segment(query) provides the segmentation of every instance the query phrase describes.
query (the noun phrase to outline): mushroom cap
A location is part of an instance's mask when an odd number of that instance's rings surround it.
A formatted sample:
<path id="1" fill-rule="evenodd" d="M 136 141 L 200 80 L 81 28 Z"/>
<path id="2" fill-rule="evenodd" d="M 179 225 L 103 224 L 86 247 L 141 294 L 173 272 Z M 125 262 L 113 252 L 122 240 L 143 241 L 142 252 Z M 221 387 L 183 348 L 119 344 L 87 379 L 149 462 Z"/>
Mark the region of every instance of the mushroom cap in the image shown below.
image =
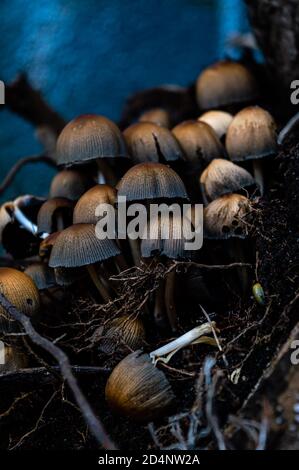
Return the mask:
<path id="1" fill-rule="evenodd" d="M 116 366 L 108 379 L 105 390 L 105 396 L 108 403 L 112 410 L 138 421 L 150 421 L 160 416 L 169 410 L 174 401 L 175 397 L 169 382 L 164 373 L 153 365 L 148 354 L 144 354 L 140 351 L 135 351 L 127 356 Z"/>
<path id="2" fill-rule="evenodd" d="M 237 103 L 248 102 L 257 97 L 257 85 L 255 80 L 251 73 L 246 67 L 239 63 L 231 61 L 220 61 L 202 71 L 197 80 L 196 85 L 196 92 L 198 105 L 202 109 L 212 109 Z"/>
<path id="3" fill-rule="evenodd" d="M 222 159 L 214 159 L 203 172 L 200 177 L 200 181 L 204 194 L 208 200 L 213 200 L 225 194 L 236 192 L 242 189 L 255 184 L 255 181 L 251 174 L 246 170 L 230 161 Z"/>
<path id="4" fill-rule="evenodd" d="M 237 194 L 228 194 L 214 200 L 204 208 L 204 237 L 212 239 L 225 239 L 233 237 L 245 238 L 247 234 L 246 216 L 250 213 L 251 209 L 250 201 L 244 196 Z"/>
<path id="5" fill-rule="evenodd" d="M 121 133 L 118 127 L 110 120 L 105 117 L 91 114 L 89 115 L 83 115 L 76 118 L 69 122 L 64 128 L 59 136 L 57 143 L 56 156 L 58 165 L 68 165 L 84 163 L 101 158 L 106 158 L 127 157 L 126 147 Z"/>
<path id="6" fill-rule="evenodd" d="M 135 350 L 141 347 L 145 340 L 145 329 L 140 318 L 127 315 L 125 315 L 115 318 L 106 325 L 103 332 L 95 332 L 96 337 L 98 333 L 99 333 L 100 339 L 99 347 L 101 351 L 111 354 L 120 343 L 130 346 L 131 350 Z M 92 338 L 96 340 L 95 336 Z"/>
<path id="7" fill-rule="evenodd" d="M 73 268 L 93 264 L 111 258 L 121 253 L 114 241 L 107 238 L 102 240 L 96 237 L 95 226 L 92 224 L 75 224 L 60 232 L 55 241 L 52 249 L 49 262 L 49 266 L 54 268 L 59 267 Z"/>
<path id="8" fill-rule="evenodd" d="M 127 128 L 124 132 L 124 136 L 130 156 L 135 163 L 173 161 L 185 158 L 184 157 L 183 152 L 174 135 L 167 129 L 151 122 L 138 122 Z"/>
<path id="9" fill-rule="evenodd" d="M 185 243 L 191 242 L 191 239 L 187 239 L 183 227 L 184 222 L 186 227 L 190 227 L 190 230 L 194 231 L 192 223 L 189 217 L 185 217 L 177 213 L 168 213 L 164 211 L 156 217 L 152 217 L 146 230 L 147 232 L 142 239 L 141 244 L 141 254 L 143 258 L 151 257 L 156 255 L 165 256 L 170 259 L 190 259 L 194 253 L 185 249 Z"/>
<path id="10" fill-rule="evenodd" d="M 47 237 L 41 241 L 39 248 L 39 254 L 40 258 L 48 258 L 50 254 L 54 244 L 60 232 L 59 231 L 51 234 Z"/>
<path id="11" fill-rule="evenodd" d="M 69 169 L 58 172 L 52 180 L 49 194 L 49 198 L 61 197 L 66 198 L 70 200 L 76 200 L 80 198 L 92 185 L 92 183 L 88 177 L 83 173 L 77 170 Z"/>
<path id="12" fill-rule="evenodd" d="M 198 119 L 199 122 L 204 122 L 212 127 L 212 128 L 220 140 L 224 135 L 225 135 L 229 126 L 233 119 L 233 115 L 227 112 L 216 110 L 212 110 L 204 113 Z"/>
<path id="13" fill-rule="evenodd" d="M 0 270 L 0 293 L 4 295 L 16 308 L 29 317 L 35 316 L 38 312 L 40 305 L 40 301 L 38 289 L 32 279 L 26 274 L 13 268 L 1 267 Z M 5 309 L 0 306 L 0 318 L 9 319 L 9 317 Z"/>
<path id="14" fill-rule="evenodd" d="M 57 216 L 62 215 L 64 223 L 71 222 L 74 204 L 73 201 L 69 200 L 65 198 L 52 198 L 47 201 L 43 204 L 39 210 L 37 217 L 37 223 L 38 233 L 47 233 L 49 234 L 57 231 Z M 70 223 L 67 224 L 70 225 Z"/>
<path id="15" fill-rule="evenodd" d="M 143 112 L 139 118 L 139 122 L 149 122 L 164 127 L 168 129 L 170 128 L 170 117 L 169 112 L 162 108 L 153 108 Z"/>
<path id="16" fill-rule="evenodd" d="M 179 142 L 183 150 L 187 160 L 193 164 L 199 163 L 201 166 L 207 164 L 213 159 L 225 156 L 225 150 L 213 129 L 207 124 L 203 122 L 190 120 L 178 124 L 172 131 Z"/>
<path id="17" fill-rule="evenodd" d="M 48 267 L 46 264 L 37 262 L 32 264 L 25 269 L 24 273 L 30 277 L 33 281 L 38 289 L 38 290 L 42 290 L 47 289 L 56 285 L 56 282 L 54 270 Z"/>
<path id="18" fill-rule="evenodd" d="M 100 184 L 93 187 L 84 194 L 79 200 L 74 208 L 73 219 L 73 224 L 82 223 L 89 223 L 96 224 L 99 219 L 95 214 L 96 209 L 99 205 L 104 204 L 109 204 L 113 206 L 115 205 L 117 193 L 116 189 L 109 185 L 105 184 Z"/>
<path id="19" fill-rule="evenodd" d="M 126 172 L 118 184 L 118 196 L 125 196 L 128 201 L 148 200 L 157 199 L 189 199 L 183 182 L 176 172 L 167 166 L 159 163 L 142 163 L 134 166 Z"/>
<path id="20" fill-rule="evenodd" d="M 242 110 L 235 116 L 228 129 L 226 140 L 226 146 L 230 159 L 234 161 L 241 161 L 262 158 L 275 153 L 277 149 L 276 123 L 269 112 L 258 106 L 250 106 Z"/>

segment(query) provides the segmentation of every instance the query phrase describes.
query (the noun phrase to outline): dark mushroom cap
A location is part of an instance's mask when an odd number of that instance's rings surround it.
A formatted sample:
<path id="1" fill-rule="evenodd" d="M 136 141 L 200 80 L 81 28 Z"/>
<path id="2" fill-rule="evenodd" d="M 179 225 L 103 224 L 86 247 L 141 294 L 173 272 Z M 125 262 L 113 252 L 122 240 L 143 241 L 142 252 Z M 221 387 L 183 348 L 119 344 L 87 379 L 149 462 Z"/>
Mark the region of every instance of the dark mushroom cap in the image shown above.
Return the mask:
<path id="1" fill-rule="evenodd" d="M 203 172 L 200 177 L 200 181 L 204 194 L 208 200 L 213 200 L 225 194 L 236 192 L 244 188 L 255 185 L 255 181 L 251 174 L 246 170 L 239 166 L 227 160 L 221 159 L 214 159 Z"/>
<path id="2" fill-rule="evenodd" d="M 148 200 L 169 198 L 170 199 L 189 199 L 183 182 L 176 172 L 167 166 L 159 163 L 142 163 L 132 167 L 132 168 L 127 171 L 118 184 L 118 196 L 126 196 L 128 201 Z"/>
<path id="3" fill-rule="evenodd" d="M 206 112 L 199 117 L 197 121 L 204 122 L 211 126 L 214 131 L 220 140 L 224 135 L 225 135 L 229 126 L 233 119 L 233 117 L 230 113 L 223 111 L 216 110 L 212 110 Z"/>
<path id="4" fill-rule="evenodd" d="M 214 200 L 204 208 L 204 237 L 212 239 L 225 239 L 233 237 L 245 238 L 247 234 L 247 228 L 246 219 L 251 210 L 251 205 L 249 199 L 239 194 L 228 194 Z"/>
<path id="5" fill-rule="evenodd" d="M 0 292 L 18 309 L 23 313 L 31 317 L 35 316 L 38 312 L 40 305 L 40 301 L 38 289 L 30 277 L 22 272 L 12 268 L 2 267 L 4 268 L 0 268 Z M 0 318 L 9 319 L 9 317 L 5 309 L 0 306 Z"/>
<path id="6" fill-rule="evenodd" d="M 73 224 L 82 223 L 91 223 L 96 224 L 99 219 L 95 214 L 96 209 L 99 205 L 104 204 L 109 204 L 113 206 L 115 205 L 117 193 L 115 189 L 109 185 L 105 184 L 95 186 L 89 190 L 80 198 L 75 207 L 73 215 Z"/>
<path id="7" fill-rule="evenodd" d="M 191 251 L 186 251 L 185 244 L 192 241 L 191 239 L 187 239 L 183 229 L 183 223 L 187 224 L 190 230 L 194 231 L 190 218 L 176 213 L 175 214 L 163 212 L 156 217 L 152 217 L 150 220 L 147 229 L 147 237 L 144 237 L 141 242 L 141 255 L 145 258 L 151 257 L 157 255 L 166 257 L 170 259 L 190 259 L 193 254 Z"/>
<path id="8" fill-rule="evenodd" d="M 244 66 L 239 63 L 230 61 L 221 61 L 205 69 L 199 76 L 196 83 L 196 90 L 198 106 L 202 109 L 211 109 L 238 103 L 249 102 L 257 97 L 257 85 L 255 80 L 250 71 Z"/>
<path id="9" fill-rule="evenodd" d="M 156 124 L 148 122 L 139 122 L 128 127 L 124 132 L 124 136 L 130 156 L 135 163 L 150 162 L 161 162 L 178 160 L 184 158 L 182 150 L 176 139 L 169 130 Z"/>
<path id="10" fill-rule="evenodd" d="M 226 140 L 226 147 L 230 158 L 234 161 L 241 161 L 262 158 L 275 153 L 277 149 L 276 123 L 270 113 L 258 106 L 252 106 L 243 109 L 235 116 L 228 129 Z"/>
<path id="11" fill-rule="evenodd" d="M 60 232 L 55 232 L 51 234 L 43 240 L 41 242 L 39 248 L 39 254 L 40 258 L 49 258 L 51 251 L 56 240 Z"/>
<path id="12" fill-rule="evenodd" d="M 83 115 L 74 119 L 65 126 L 60 135 L 57 142 L 57 165 L 67 165 L 78 164 L 101 158 L 107 158 L 126 157 L 127 153 L 124 141 L 121 133 L 118 127 L 111 121 L 105 117 L 94 115 Z"/>
<path id="13" fill-rule="evenodd" d="M 99 341 L 99 349 L 108 354 L 113 353 L 120 343 L 128 346 L 133 350 L 139 349 L 143 344 L 145 340 L 145 330 L 141 318 L 127 315 L 123 315 L 115 318 L 105 325 L 104 328 L 100 327 L 94 334 L 92 339 L 94 343 Z"/>
<path id="14" fill-rule="evenodd" d="M 47 233 L 49 234 L 57 231 L 57 217 L 61 216 L 64 222 L 68 225 L 71 223 L 74 204 L 73 201 L 69 200 L 65 198 L 52 198 L 47 201 L 43 204 L 39 210 L 37 217 L 37 223 L 38 233 Z"/>
<path id="15" fill-rule="evenodd" d="M 170 127 L 170 117 L 169 112 L 162 108 L 154 108 L 146 111 L 139 117 L 139 122 L 149 122 L 169 129 Z"/>
<path id="16" fill-rule="evenodd" d="M 172 131 L 179 142 L 184 152 L 187 161 L 193 164 L 198 164 L 201 166 L 205 165 L 215 158 L 217 158 L 225 156 L 225 150 L 213 129 L 206 123 L 198 121 L 185 121 L 185 122 L 178 124 Z"/>
<path id="17" fill-rule="evenodd" d="M 105 397 L 111 409 L 118 413 L 125 415 L 132 419 L 139 421 L 151 421 L 156 418 L 160 417 L 168 411 L 175 399 L 175 397 L 169 382 L 164 373 L 153 365 L 148 354 L 142 354 L 140 350 L 130 354 L 121 361 L 114 369 L 107 382 L 105 390 Z"/>
<path id="18" fill-rule="evenodd" d="M 80 198 L 92 185 L 91 180 L 83 173 L 79 171 L 71 169 L 67 169 L 61 171 L 56 174 L 51 183 L 49 197 L 50 198 L 62 197 L 71 200 L 76 200 Z"/>
<path id="19" fill-rule="evenodd" d="M 59 267 L 73 268 L 96 263 L 111 258 L 121 253 L 114 241 L 109 239 L 98 239 L 95 232 L 95 226 L 92 224 L 75 224 L 60 232 L 56 239 L 52 249 L 49 262 L 49 266 L 54 268 Z"/>
<path id="20" fill-rule="evenodd" d="M 38 289 L 38 290 L 42 290 L 50 288 L 56 285 L 56 282 L 54 270 L 49 267 L 43 263 L 34 263 L 28 266 L 24 272 L 27 275 L 32 279 Z"/>

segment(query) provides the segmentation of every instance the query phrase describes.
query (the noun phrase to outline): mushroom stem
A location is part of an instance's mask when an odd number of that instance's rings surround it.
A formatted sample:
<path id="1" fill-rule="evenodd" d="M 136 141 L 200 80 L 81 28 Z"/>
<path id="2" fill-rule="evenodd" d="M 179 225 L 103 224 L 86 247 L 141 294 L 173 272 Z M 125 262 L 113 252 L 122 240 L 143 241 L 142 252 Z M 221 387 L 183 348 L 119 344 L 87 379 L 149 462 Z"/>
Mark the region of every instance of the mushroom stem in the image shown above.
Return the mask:
<path id="1" fill-rule="evenodd" d="M 114 172 L 109 164 L 103 159 L 97 159 L 98 172 L 98 176 L 99 182 L 103 183 L 101 176 L 103 176 L 105 183 L 110 185 L 114 187 L 115 186 L 117 182 L 117 178 Z"/>
<path id="2" fill-rule="evenodd" d="M 164 291 L 165 293 L 164 281 L 161 281 L 161 282 L 158 288 L 155 293 L 154 313 L 154 317 L 156 325 L 159 327 L 165 327 L 165 312 Z"/>
<path id="3" fill-rule="evenodd" d="M 260 190 L 261 196 L 263 196 L 264 192 L 264 183 L 263 170 L 263 166 L 261 160 L 262 159 L 258 159 L 253 161 L 253 165 L 254 177 L 257 184 Z"/>
<path id="4" fill-rule="evenodd" d="M 133 260 L 135 265 L 138 266 L 140 265 L 141 254 L 140 251 L 139 241 L 136 239 L 131 239 L 129 236 L 128 239 L 130 247 Z"/>
<path id="5" fill-rule="evenodd" d="M 177 315 L 175 303 L 175 287 L 176 273 L 174 269 L 168 273 L 166 277 L 165 288 L 165 304 L 167 316 L 172 330 L 174 333 L 177 329 Z"/>
<path id="6" fill-rule="evenodd" d="M 94 265 L 90 265 L 86 266 L 88 272 L 95 286 L 99 292 L 101 296 L 106 303 L 110 301 L 111 300 L 110 297 L 109 293 L 105 286 L 101 283 L 99 279 L 96 271 Z"/>
<path id="7" fill-rule="evenodd" d="M 215 339 L 204 336 L 213 332 L 213 328 L 216 329 L 216 323 L 214 322 L 209 323 L 207 322 L 191 330 L 169 343 L 151 352 L 149 355 L 153 363 L 155 366 L 159 360 L 165 363 L 168 363 L 172 356 L 181 349 L 192 344 L 205 343 L 212 345 L 217 345 Z"/>
<path id="8" fill-rule="evenodd" d="M 114 258 L 114 260 L 116 268 L 118 271 L 120 273 L 128 269 L 128 266 L 125 258 L 121 253 Z"/>

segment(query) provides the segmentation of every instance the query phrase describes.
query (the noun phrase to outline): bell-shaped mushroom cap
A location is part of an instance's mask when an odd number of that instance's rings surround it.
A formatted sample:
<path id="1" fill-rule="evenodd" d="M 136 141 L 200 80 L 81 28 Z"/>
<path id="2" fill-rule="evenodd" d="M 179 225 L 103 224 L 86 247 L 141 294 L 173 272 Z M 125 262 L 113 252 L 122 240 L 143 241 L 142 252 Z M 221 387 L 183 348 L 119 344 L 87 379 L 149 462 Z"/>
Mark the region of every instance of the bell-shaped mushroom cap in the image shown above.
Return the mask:
<path id="1" fill-rule="evenodd" d="M 46 233 L 50 234 L 71 224 L 74 204 L 73 201 L 69 200 L 65 198 L 52 198 L 47 201 L 43 204 L 39 210 L 37 217 L 37 227 L 38 233 Z M 60 222 L 56 219 L 61 216 L 62 217 L 63 227 L 58 227 L 59 223 Z"/>
<path id="2" fill-rule="evenodd" d="M 257 85 L 255 80 L 250 71 L 244 66 L 239 63 L 230 61 L 221 61 L 205 69 L 199 76 L 196 83 L 196 92 L 198 105 L 202 109 L 211 109 L 238 103 L 249 102 L 257 97 Z"/>
<path id="3" fill-rule="evenodd" d="M 130 126 L 123 132 L 130 156 L 135 163 L 150 162 L 161 162 L 178 160 L 184 158 L 182 150 L 179 144 L 173 134 L 168 129 L 149 122 L 140 122 Z"/>
<path id="4" fill-rule="evenodd" d="M 204 166 L 215 158 L 224 157 L 225 155 L 225 150 L 213 129 L 207 123 L 196 121 L 185 121 L 185 122 L 178 124 L 172 131 L 179 142 L 184 152 L 187 161 L 195 165 L 198 163 L 200 166 Z"/>
<path id="5" fill-rule="evenodd" d="M 58 165 L 68 165 L 84 163 L 101 158 L 110 158 L 123 157 L 127 156 L 125 144 L 121 133 L 118 127 L 111 121 L 105 117 L 94 115 L 83 115 L 74 119 L 66 125 L 59 136 L 57 143 L 56 156 Z"/>
<path id="6" fill-rule="evenodd" d="M 148 354 L 142 354 L 141 351 L 135 351 L 124 358 L 114 369 L 107 382 L 105 390 L 105 397 L 110 407 L 115 411 L 138 421 L 151 421 L 166 412 L 173 403 L 175 399 L 173 391 L 168 380 L 163 372 L 153 365 Z"/>
<path id="7" fill-rule="evenodd" d="M 139 349 L 143 344 L 145 340 L 145 329 L 140 318 L 127 315 L 122 315 L 124 316 L 117 317 L 112 320 L 103 327 L 98 328 L 95 332 L 92 338 L 93 343 L 99 342 L 99 349 L 108 354 L 113 353 L 120 343 L 128 346 L 133 350 Z"/>
<path id="8" fill-rule="evenodd" d="M 276 125 L 274 120 L 270 113 L 258 106 L 252 106 L 243 109 L 235 116 L 228 129 L 226 140 L 226 147 L 230 158 L 234 161 L 240 161 L 263 158 L 276 152 L 277 148 L 276 133 Z"/>
<path id="9" fill-rule="evenodd" d="M 63 170 L 57 173 L 53 179 L 51 183 L 49 197 L 50 198 L 62 197 L 71 200 L 78 200 L 92 185 L 92 181 L 83 173 L 79 171 L 71 169 Z"/>
<path id="10" fill-rule="evenodd" d="M 250 186 L 255 185 L 255 180 L 249 172 L 241 167 L 227 160 L 221 159 L 214 159 L 203 172 L 200 177 L 200 181 L 204 197 L 209 200 L 213 200 L 225 194 L 236 192 Z"/>
<path id="11" fill-rule="evenodd" d="M 99 205 L 104 204 L 111 204 L 113 207 L 116 201 L 116 197 L 117 193 L 115 189 L 109 185 L 105 184 L 95 186 L 89 190 L 80 198 L 75 207 L 73 215 L 73 224 L 82 223 L 89 223 L 96 224 L 99 219 L 96 215 L 96 209 Z"/>
<path id="12" fill-rule="evenodd" d="M 247 226 L 246 219 L 251 210 L 250 200 L 240 194 L 228 194 L 230 195 L 225 195 L 213 201 L 204 208 L 204 237 L 212 239 L 225 239 L 233 237 L 245 238 L 247 234 Z"/>
<path id="13" fill-rule="evenodd" d="M 220 139 L 225 135 L 229 126 L 233 119 L 233 117 L 230 113 L 222 111 L 216 110 L 212 110 L 206 112 L 199 117 L 197 121 L 204 122 L 209 125 L 210 125 L 218 137 Z"/>
<path id="14" fill-rule="evenodd" d="M 137 165 L 136 165 L 127 171 L 118 184 L 118 196 L 125 196 L 128 201 L 159 199 L 189 199 L 183 182 L 176 172 L 167 166 L 159 163 L 142 163 Z"/>
<path id="15" fill-rule="evenodd" d="M 47 237 L 41 241 L 39 248 L 39 254 L 40 258 L 47 258 L 49 257 L 53 246 L 60 232 L 54 232 Z"/>
<path id="16" fill-rule="evenodd" d="M 98 239 L 95 232 L 95 226 L 92 224 L 76 224 L 60 232 L 53 246 L 49 262 L 49 266 L 54 268 L 59 267 L 73 268 L 96 263 L 111 258 L 121 253 L 114 241 L 110 239 Z"/>
<path id="17" fill-rule="evenodd" d="M 170 118 L 169 114 L 165 109 L 161 108 L 154 108 L 147 111 L 145 111 L 139 118 L 139 122 L 149 122 L 169 129 L 170 127 Z"/>
<path id="18" fill-rule="evenodd" d="M 47 289 L 56 285 L 56 282 L 54 270 L 50 268 L 46 265 L 42 263 L 33 263 L 25 269 L 24 273 L 30 277 L 33 281 L 38 289 L 38 290 L 42 290 Z"/>
<path id="19" fill-rule="evenodd" d="M 0 292 L 18 309 L 23 313 L 31 317 L 38 313 L 40 305 L 40 301 L 38 289 L 30 277 L 22 272 L 12 268 L 2 267 L 0 270 Z M 9 317 L 4 308 L 0 306 L 0 317 L 8 319 Z"/>
<path id="20" fill-rule="evenodd" d="M 186 250 L 186 243 L 192 243 L 194 229 L 189 218 L 175 212 L 173 213 L 164 211 L 156 217 L 151 217 L 141 242 L 141 255 L 145 258 L 151 257 L 156 255 L 165 256 L 170 259 L 182 259 L 191 258 L 193 253 L 190 251 Z"/>

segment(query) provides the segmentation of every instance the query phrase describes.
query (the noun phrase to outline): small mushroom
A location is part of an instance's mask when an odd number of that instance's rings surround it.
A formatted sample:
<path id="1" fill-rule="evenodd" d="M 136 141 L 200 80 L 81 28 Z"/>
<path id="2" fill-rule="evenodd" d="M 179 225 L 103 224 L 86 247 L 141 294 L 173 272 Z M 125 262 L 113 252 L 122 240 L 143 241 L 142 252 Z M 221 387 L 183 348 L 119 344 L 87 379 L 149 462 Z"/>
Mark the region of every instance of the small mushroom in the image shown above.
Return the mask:
<path id="1" fill-rule="evenodd" d="M 76 268 L 86 266 L 92 280 L 103 298 L 106 302 L 110 300 L 110 295 L 108 290 L 104 284 L 99 278 L 94 265 L 99 262 L 103 262 L 120 254 L 120 251 L 114 241 L 108 238 L 104 239 L 97 238 L 95 231 L 95 226 L 92 224 L 75 224 L 60 232 L 54 242 L 51 253 L 49 262 L 49 266 L 53 268 Z"/>
<path id="2" fill-rule="evenodd" d="M 253 187 L 255 184 L 255 180 L 247 170 L 227 160 L 221 159 L 214 159 L 203 172 L 200 177 L 200 182 L 204 200 L 211 201 L 226 194 L 237 192 L 245 188 Z"/>
<path id="3" fill-rule="evenodd" d="M 120 414 L 127 416 L 131 419 L 141 422 L 147 422 L 161 417 L 167 413 L 174 405 L 175 401 L 175 396 L 172 388 L 165 374 L 155 366 L 160 361 L 167 363 L 174 354 L 182 348 L 192 344 L 201 343 L 206 343 L 214 345 L 215 341 L 211 338 L 204 336 L 211 333 L 215 325 L 206 323 L 186 333 L 177 339 L 154 351 L 149 354 L 145 354 L 140 351 L 136 351 L 130 354 L 121 361 L 113 370 L 107 382 L 105 390 L 105 396 L 108 403 L 112 410 Z"/>
<path id="4" fill-rule="evenodd" d="M 170 127 L 170 116 L 167 110 L 166 110 L 162 108 L 153 108 L 143 112 L 139 118 L 139 122 L 149 122 L 160 126 L 169 129 Z"/>
<path id="5" fill-rule="evenodd" d="M 122 315 L 124 316 L 117 317 L 104 326 L 104 332 L 101 334 L 99 347 L 101 351 L 109 354 L 113 352 L 119 343 L 126 345 L 133 350 L 140 348 L 143 344 L 145 340 L 145 329 L 140 318 L 127 315 Z"/>
<path id="6" fill-rule="evenodd" d="M 115 205 L 117 192 L 114 188 L 106 184 L 101 184 L 93 187 L 83 194 L 77 203 L 74 209 L 73 218 L 73 224 L 82 223 L 89 223 L 96 224 L 99 220 L 96 214 L 96 209 L 99 205 L 104 204 L 109 204 L 113 206 Z"/>
<path id="7" fill-rule="evenodd" d="M 222 111 L 216 110 L 212 110 L 206 112 L 199 117 L 197 121 L 204 122 L 212 127 L 219 139 L 222 139 L 225 135 L 230 124 L 233 119 L 233 117 L 230 113 Z"/>
<path id="8" fill-rule="evenodd" d="M 226 140 L 226 146 L 230 159 L 235 162 L 242 161 L 252 160 L 254 169 L 255 179 L 259 185 L 262 195 L 264 190 L 263 174 L 260 160 L 276 153 L 277 149 L 276 123 L 270 113 L 258 106 L 252 106 L 244 109 L 235 116 L 228 129 Z"/>
<path id="9" fill-rule="evenodd" d="M 49 268 L 46 264 L 42 263 L 36 263 L 38 262 L 30 264 L 25 270 L 24 273 L 32 279 L 38 290 L 45 290 L 55 286 L 56 284 L 55 274 L 53 269 Z"/>
<path id="10" fill-rule="evenodd" d="M 43 204 L 39 210 L 37 217 L 37 234 L 46 234 L 46 236 L 54 232 L 60 231 L 72 224 L 72 219 L 74 203 L 66 198 L 52 198 L 47 201 Z"/>
<path id="11" fill-rule="evenodd" d="M 258 95 L 258 91 L 256 82 L 250 71 L 243 65 L 237 62 L 227 60 L 218 62 L 202 71 L 197 80 L 196 85 L 196 94 L 199 107 L 204 110 L 210 110 L 250 102 L 256 99 Z"/>
<path id="12" fill-rule="evenodd" d="M 27 316 L 34 318 L 39 311 L 40 303 L 40 299 L 38 290 L 32 279 L 24 273 L 13 268 L 2 267 L 0 270 L 0 293 L 4 295 L 14 306 Z M 11 320 L 5 309 L 0 306 L 0 325 L 2 330 L 7 331 L 11 331 L 15 322 Z"/>
<path id="13" fill-rule="evenodd" d="M 130 155 L 134 163 L 153 162 L 159 162 L 161 163 L 170 162 L 184 158 L 182 150 L 174 135 L 167 129 L 151 122 L 140 122 L 132 125 L 124 131 L 124 136 L 128 149 Z"/>
<path id="14" fill-rule="evenodd" d="M 60 171 L 56 174 L 51 183 L 49 197 L 50 199 L 55 198 L 64 198 L 75 201 L 79 199 L 92 185 L 92 181 L 88 177 L 86 174 L 81 171 L 76 170 L 72 169 L 68 169 Z"/>

